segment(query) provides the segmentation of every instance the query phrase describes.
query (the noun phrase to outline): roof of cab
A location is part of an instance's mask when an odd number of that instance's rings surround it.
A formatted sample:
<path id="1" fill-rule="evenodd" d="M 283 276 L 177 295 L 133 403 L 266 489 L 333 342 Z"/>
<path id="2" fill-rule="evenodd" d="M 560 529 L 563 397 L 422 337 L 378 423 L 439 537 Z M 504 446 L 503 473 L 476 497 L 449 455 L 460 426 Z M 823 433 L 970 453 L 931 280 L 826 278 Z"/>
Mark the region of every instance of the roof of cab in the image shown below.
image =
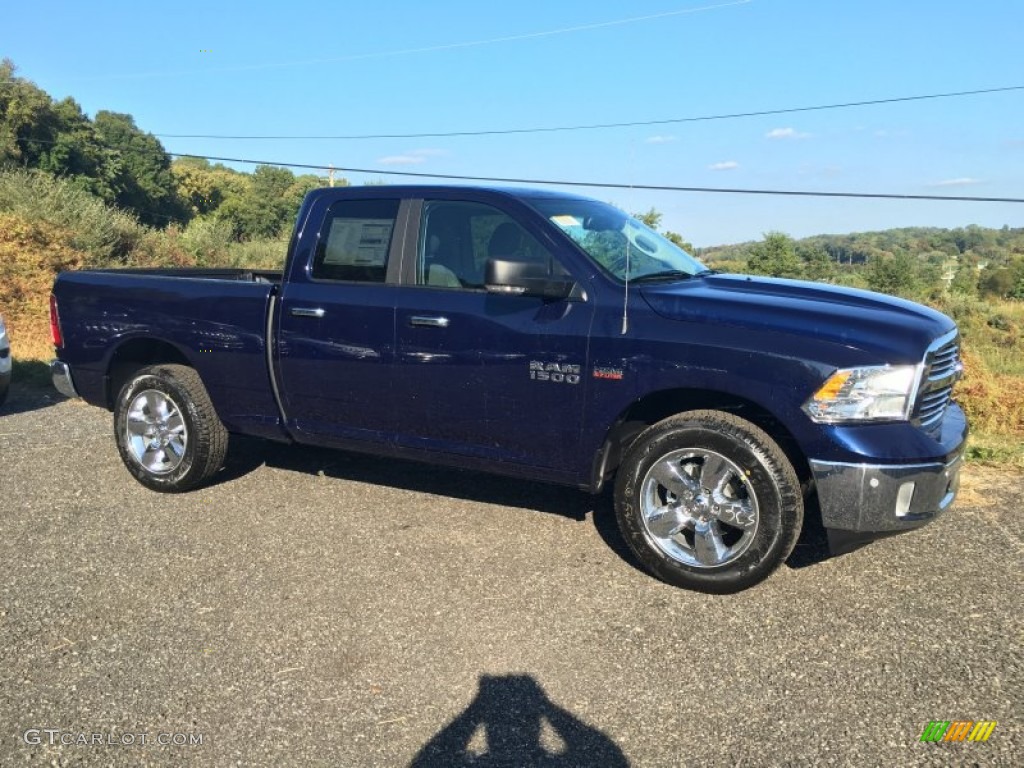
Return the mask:
<path id="1" fill-rule="evenodd" d="M 472 185 L 372 185 L 368 186 L 334 187 L 317 188 L 312 194 L 333 194 L 345 197 L 356 196 L 361 192 L 370 194 L 376 198 L 389 194 L 404 198 L 411 197 L 428 197 L 439 192 L 449 194 L 453 191 L 464 191 L 472 194 L 499 195 L 523 200 L 536 199 L 588 199 L 582 195 L 556 190 L 521 187 Z"/>

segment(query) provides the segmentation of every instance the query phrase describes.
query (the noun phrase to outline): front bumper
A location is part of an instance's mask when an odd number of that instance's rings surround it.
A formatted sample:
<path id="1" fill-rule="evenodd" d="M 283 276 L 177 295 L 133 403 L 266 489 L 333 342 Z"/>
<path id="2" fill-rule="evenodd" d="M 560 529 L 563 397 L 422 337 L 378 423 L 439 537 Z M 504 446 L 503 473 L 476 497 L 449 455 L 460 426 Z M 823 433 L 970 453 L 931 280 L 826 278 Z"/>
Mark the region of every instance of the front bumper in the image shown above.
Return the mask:
<path id="1" fill-rule="evenodd" d="M 70 367 L 65 363 L 59 360 L 53 360 L 50 364 L 51 375 L 53 384 L 59 393 L 69 398 L 75 398 L 79 397 L 72 378 Z"/>
<path id="2" fill-rule="evenodd" d="M 953 503 L 959 489 L 960 454 L 947 463 L 891 465 L 856 464 L 810 460 L 810 464 L 816 485 L 824 528 L 863 533 L 875 533 L 881 535 L 917 528 L 935 519 Z"/>

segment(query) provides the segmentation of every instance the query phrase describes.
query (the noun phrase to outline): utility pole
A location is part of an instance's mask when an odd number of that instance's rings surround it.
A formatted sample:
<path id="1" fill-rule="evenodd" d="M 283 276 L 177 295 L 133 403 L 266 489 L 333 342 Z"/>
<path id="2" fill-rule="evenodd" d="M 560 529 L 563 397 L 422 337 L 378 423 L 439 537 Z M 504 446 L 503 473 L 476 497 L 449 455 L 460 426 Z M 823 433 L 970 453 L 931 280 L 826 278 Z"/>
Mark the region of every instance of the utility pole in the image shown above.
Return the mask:
<path id="1" fill-rule="evenodd" d="M 333 165 L 329 165 L 329 186 L 334 188 L 335 175 L 334 177 L 335 171 Z"/>

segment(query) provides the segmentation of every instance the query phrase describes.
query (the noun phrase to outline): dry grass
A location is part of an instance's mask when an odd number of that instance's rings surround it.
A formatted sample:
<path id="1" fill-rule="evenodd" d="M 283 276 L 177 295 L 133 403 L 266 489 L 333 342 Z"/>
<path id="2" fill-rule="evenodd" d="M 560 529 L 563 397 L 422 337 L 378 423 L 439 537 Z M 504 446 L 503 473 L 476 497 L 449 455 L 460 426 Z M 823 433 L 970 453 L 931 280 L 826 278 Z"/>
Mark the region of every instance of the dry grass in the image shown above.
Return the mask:
<path id="1" fill-rule="evenodd" d="M 53 351 L 49 339 L 49 295 L 54 278 L 62 270 L 80 268 L 86 262 L 86 253 L 73 247 L 74 235 L 69 230 L 41 221 L 29 221 L 17 215 L 6 213 L 0 215 L 0 313 L 4 316 L 11 342 L 14 359 L 49 359 Z"/>
<path id="2" fill-rule="evenodd" d="M 987 435 L 1002 435 L 1024 438 L 1024 378 L 1017 375 L 992 372 L 982 357 L 974 352 L 968 341 L 963 351 L 964 375 L 956 390 L 956 398 L 962 405 L 974 429 Z"/>

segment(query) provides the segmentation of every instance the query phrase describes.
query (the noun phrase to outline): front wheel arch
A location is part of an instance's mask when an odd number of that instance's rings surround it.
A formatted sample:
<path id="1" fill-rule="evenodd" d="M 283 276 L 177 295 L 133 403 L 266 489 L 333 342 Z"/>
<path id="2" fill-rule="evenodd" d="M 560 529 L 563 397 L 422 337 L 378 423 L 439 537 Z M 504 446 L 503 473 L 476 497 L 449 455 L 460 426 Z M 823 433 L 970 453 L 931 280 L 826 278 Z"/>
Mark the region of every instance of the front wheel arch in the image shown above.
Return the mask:
<path id="1" fill-rule="evenodd" d="M 739 396 L 716 390 L 690 388 L 664 390 L 652 393 L 634 402 L 619 415 L 608 429 L 603 442 L 594 457 L 588 489 L 591 493 L 600 493 L 606 483 L 612 479 L 633 442 L 650 426 L 680 413 L 695 410 L 715 410 L 733 414 L 757 426 L 769 435 L 785 453 L 802 483 L 809 489 L 812 476 L 807 458 L 794 435 L 779 416 L 761 404 Z"/>

